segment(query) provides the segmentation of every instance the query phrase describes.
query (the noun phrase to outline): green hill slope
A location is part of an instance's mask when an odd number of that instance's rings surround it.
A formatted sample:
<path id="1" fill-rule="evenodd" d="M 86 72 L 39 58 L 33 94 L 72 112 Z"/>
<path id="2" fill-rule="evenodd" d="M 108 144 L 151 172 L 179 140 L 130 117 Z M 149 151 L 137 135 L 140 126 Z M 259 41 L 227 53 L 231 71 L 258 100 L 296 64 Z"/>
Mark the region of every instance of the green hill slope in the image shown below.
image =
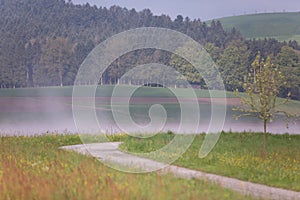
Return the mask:
<path id="1" fill-rule="evenodd" d="M 279 40 L 296 40 L 300 43 L 300 12 L 289 12 L 285 13 L 270 13 L 247 15 L 229 17 L 218 19 L 216 20 L 220 20 L 225 29 L 230 29 L 235 26 L 246 38 L 258 38 L 273 37 Z"/>

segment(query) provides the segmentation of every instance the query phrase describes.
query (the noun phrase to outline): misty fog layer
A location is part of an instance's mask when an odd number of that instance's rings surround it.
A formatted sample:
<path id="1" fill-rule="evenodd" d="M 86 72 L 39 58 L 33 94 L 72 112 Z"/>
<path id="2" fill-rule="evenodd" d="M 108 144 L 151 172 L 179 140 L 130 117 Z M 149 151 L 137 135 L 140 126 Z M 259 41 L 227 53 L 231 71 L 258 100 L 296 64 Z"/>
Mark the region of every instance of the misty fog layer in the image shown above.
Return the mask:
<path id="1" fill-rule="evenodd" d="M 24 135 L 43 134 L 49 132 L 66 133 L 76 133 L 83 130 L 77 130 L 73 117 L 72 108 L 72 97 L 44 97 L 0 97 L 0 114 L 1 134 L 12 135 Z M 109 103 L 110 99 L 98 97 L 95 101 L 95 111 L 98 122 L 98 133 L 105 133 L 132 132 L 141 132 L 142 128 L 138 128 L 144 126 L 150 123 L 149 110 L 151 106 L 160 102 L 149 103 L 145 103 L 137 101 L 132 103 L 129 108 L 131 118 L 137 126 L 120 127 L 114 120 Z M 161 103 L 165 109 L 167 118 L 166 121 L 159 130 L 164 131 L 170 130 L 178 133 L 178 129 L 182 133 L 197 133 L 208 132 L 211 115 L 210 103 L 200 103 L 200 119 L 197 130 L 190 127 L 196 127 L 189 123 L 189 119 L 183 119 L 182 127 L 179 129 L 181 117 L 180 105 L 174 103 Z M 252 118 L 243 118 L 237 121 L 233 117 L 233 111 L 228 107 L 223 131 L 263 131 L 262 123 L 258 119 Z M 272 133 L 281 133 L 300 134 L 300 122 L 290 123 L 288 130 L 284 119 L 277 119 L 276 121 L 268 125 L 268 131 Z M 115 108 L 116 112 L 122 117 L 122 112 L 121 106 Z M 83 111 L 90 108 L 79 107 L 75 109 Z M 156 129 L 149 129 L 148 127 L 147 132 L 159 131 Z M 90 119 L 88 117 L 84 120 L 88 123 Z M 160 116 L 153 116 L 159 119 Z M 88 131 L 88 127 L 83 131 Z"/>

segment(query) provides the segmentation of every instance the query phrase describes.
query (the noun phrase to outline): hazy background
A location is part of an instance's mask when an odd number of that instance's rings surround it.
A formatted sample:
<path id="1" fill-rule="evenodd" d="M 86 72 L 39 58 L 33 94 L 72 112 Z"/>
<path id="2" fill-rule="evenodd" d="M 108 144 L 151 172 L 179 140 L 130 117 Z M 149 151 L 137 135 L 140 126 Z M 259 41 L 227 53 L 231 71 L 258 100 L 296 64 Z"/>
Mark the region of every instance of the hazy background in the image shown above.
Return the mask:
<path id="1" fill-rule="evenodd" d="M 200 18 L 202 20 L 206 20 L 229 16 L 249 14 L 257 13 L 274 12 L 281 12 L 285 11 L 294 12 L 300 12 L 300 0 L 184 0 L 186 1 L 180 0 L 113 0 L 72 0 L 73 3 L 78 4 L 88 3 L 91 5 L 103 6 L 108 8 L 113 5 L 118 5 L 130 9 L 134 8 L 138 11 L 149 8 L 155 15 L 166 14 L 173 18 L 180 14 L 184 16 L 187 16 L 192 19 L 196 18 Z"/>

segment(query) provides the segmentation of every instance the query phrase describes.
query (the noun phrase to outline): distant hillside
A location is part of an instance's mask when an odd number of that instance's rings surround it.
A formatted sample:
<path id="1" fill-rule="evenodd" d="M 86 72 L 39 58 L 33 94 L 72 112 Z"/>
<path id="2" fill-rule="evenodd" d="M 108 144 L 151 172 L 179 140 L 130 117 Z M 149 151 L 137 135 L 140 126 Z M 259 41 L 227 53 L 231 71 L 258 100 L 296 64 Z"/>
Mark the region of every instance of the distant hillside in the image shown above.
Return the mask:
<path id="1" fill-rule="evenodd" d="M 272 13 L 258 14 L 229 17 L 219 19 L 225 29 L 230 29 L 235 26 L 246 38 L 258 38 L 273 37 L 279 40 L 286 40 L 284 41 L 295 40 L 300 42 L 300 12 L 292 12 L 288 13 Z"/>

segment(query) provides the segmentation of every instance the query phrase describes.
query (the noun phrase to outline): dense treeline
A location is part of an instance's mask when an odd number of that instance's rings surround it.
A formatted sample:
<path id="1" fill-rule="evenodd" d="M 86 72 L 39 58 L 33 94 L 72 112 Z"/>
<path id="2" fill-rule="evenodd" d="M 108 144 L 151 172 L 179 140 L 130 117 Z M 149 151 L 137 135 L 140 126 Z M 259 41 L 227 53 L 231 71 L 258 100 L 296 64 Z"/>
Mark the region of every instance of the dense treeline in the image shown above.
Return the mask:
<path id="1" fill-rule="evenodd" d="M 109 8 L 92 6 L 88 4 L 82 5 L 74 5 L 71 1 L 57 0 L 0 0 L 0 88 L 15 87 L 56 86 L 73 85 L 78 68 L 90 51 L 98 44 L 114 34 L 130 29 L 140 27 L 163 27 L 179 31 L 188 35 L 203 45 L 210 54 L 212 58 L 219 66 L 226 88 L 230 90 L 240 87 L 240 84 L 259 50 L 263 58 L 269 55 L 273 58 L 274 64 L 278 64 L 288 76 L 287 85 L 282 90 L 282 96 L 291 91 L 294 99 L 300 99 L 300 63 L 299 52 L 300 48 L 297 42 L 293 41 L 285 42 L 280 42 L 274 39 L 245 40 L 238 30 L 234 28 L 230 31 L 225 31 L 219 21 L 212 21 L 209 25 L 199 19 L 192 20 L 179 14 L 174 21 L 167 15 L 154 16 L 148 8 L 140 12 L 116 6 Z M 114 62 L 102 77 L 101 84 L 117 83 L 122 75 L 132 67 L 151 62 L 157 62 L 162 64 L 173 65 L 183 74 L 190 83 L 205 87 L 205 83 L 199 74 L 195 73 L 188 63 L 183 64 L 174 62 L 174 56 L 167 52 L 151 49 L 147 49 L 126 54 Z M 144 84 L 146 80 L 140 80 L 138 84 Z"/>

